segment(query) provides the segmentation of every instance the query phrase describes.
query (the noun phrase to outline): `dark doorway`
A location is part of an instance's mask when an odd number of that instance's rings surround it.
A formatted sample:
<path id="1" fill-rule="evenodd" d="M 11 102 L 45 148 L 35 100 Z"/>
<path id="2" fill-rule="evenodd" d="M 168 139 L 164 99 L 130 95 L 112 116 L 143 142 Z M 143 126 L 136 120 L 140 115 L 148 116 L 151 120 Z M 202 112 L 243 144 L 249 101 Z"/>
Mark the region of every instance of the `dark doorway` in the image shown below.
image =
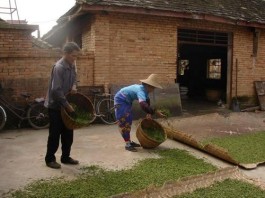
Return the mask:
<path id="1" fill-rule="evenodd" d="M 218 46 L 191 44 L 180 43 L 178 46 L 178 58 L 177 81 L 180 86 L 181 95 L 191 99 L 205 99 L 211 101 L 221 100 L 225 102 L 226 98 L 227 76 L 227 46 Z"/>

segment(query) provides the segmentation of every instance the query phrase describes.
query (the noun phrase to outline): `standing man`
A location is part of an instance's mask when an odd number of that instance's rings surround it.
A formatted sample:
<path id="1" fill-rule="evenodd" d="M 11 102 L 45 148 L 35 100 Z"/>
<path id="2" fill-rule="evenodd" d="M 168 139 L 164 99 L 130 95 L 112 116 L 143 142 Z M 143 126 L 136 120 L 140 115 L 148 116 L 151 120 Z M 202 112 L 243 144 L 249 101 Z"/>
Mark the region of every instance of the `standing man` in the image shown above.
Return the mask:
<path id="1" fill-rule="evenodd" d="M 65 164 L 71 164 L 75 165 L 79 163 L 78 161 L 70 157 L 70 153 L 73 140 L 73 130 L 67 129 L 63 122 L 61 115 L 61 107 L 65 108 L 67 112 L 74 114 L 74 110 L 72 106 L 67 102 L 65 95 L 70 92 L 71 93 L 76 93 L 76 76 L 75 61 L 80 51 L 79 46 L 73 42 L 69 42 L 64 45 L 63 50 L 63 55 L 61 59 L 57 61 L 52 70 L 46 98 L 45 105 L 48 109 L 50 123 L 49 130 L 49 134 L 47 144 L 47 150 L 45 158 L 46 165 L 51 168 L 57 169 L 62 168 L 60 164 L 56 162 L 55 152 L 58 150 L 60 138 L 61 138 L 61 150 L 62 148 L 61 162 Z"/>

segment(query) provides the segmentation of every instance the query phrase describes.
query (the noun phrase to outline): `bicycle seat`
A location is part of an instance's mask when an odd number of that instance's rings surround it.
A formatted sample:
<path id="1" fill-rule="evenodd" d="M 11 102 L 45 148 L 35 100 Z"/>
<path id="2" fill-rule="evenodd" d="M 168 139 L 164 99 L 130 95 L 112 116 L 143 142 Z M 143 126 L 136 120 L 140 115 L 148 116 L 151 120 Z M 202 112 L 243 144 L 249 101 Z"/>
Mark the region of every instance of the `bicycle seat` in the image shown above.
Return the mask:
<path id="1" fill-rule="evenodd" d="M 20 95 L 24 97 L 25 98 L 29 98 L 31 95 L 28 93 L 21 93 Z"/>
<path id="2" fill-rule="evenodd" d="M 99 89 L 91 89 L 90 91 L 94 94 L 100 94 L 101 92 L 101 90 Z"/>

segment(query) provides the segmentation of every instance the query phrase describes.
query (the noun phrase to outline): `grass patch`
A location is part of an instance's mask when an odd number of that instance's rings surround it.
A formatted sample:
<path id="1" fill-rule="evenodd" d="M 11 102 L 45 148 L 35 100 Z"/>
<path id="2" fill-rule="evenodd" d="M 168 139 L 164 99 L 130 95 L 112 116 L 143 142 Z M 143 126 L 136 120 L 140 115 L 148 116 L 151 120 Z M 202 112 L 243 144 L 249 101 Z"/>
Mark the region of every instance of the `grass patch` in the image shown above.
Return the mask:
<path id="1" fill-rule="evenodd" d="M 175 149 L 171 149 L 167 150 L 152 151 L 162 157 L 155 159 L 145 159 L 139 162 L 130 169 L 127 169 L 116 171 L 105 170 L 95 166 L 92 166 L 85 168 L 83 173 L 77 179 L 70 181 L 55 180 L 49 181 L 40 181 L 33 183 L 22 190 L 12 193 L 12 197 L 21 198 L 45 198 L 60 198 L 64 197 L 83 198 L 98 198 L 105 197 L 126 192 L 131 192 L 145 188 L 150 185 L 154 185 L 161 186 L 165 181 L 172 180 L 177 180 L 181 178 L 193 175 L 197 175 L 217 170 L 217 168 L 212 165 L 205 162 L 201 159 L 197 159 L 190 155 L 189 155 L 187 151 Z"/>
<path id="2" fill-rule="evenodd" d="M 211 187 L 198 189 L 191 193 L 186 193 L 182 195 L 173 197 L 176 198 L 234 198 L 239 197 L 239 198 L 243 197 L 248 198 L 246 197 L 257 198 L 264 198 L 265 196 L 265 191 L 258 187 L 252 184 L 237 180 L 228 179 L 221 182 L 218 182 L 212 185 Z"/>
<path id="3" fill-rule="evenodd" d="M 203 141 L 202 144 L 206 144 L 211 143 L 223 148 L 225 148 L 234 159 L 241 163 L 254 163 L 261 162 L 265 161 L 265 143 L 264 145 L 265 137 L 265 133 L 263 130 L 262 132 L 258 132 L 249 134 L 238 135 L 226 137 L 219 138 L 215 138 Z"/>

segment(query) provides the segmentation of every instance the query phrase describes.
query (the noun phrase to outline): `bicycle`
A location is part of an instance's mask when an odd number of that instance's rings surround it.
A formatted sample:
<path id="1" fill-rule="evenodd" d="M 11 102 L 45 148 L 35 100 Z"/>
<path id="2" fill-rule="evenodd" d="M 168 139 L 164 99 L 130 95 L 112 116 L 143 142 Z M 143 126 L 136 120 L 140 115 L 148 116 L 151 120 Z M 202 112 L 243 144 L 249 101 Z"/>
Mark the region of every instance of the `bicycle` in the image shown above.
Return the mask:
<path id="1" fill-rule="evenodd" d="M 90 92 L 92 92 L 93 100 L 93 105 L 95 109 L 96 115 L 96 117 L 98 117 L 106 124 L 112 125 L 113 124 L 117 123 L 115 115 L 115 109 L 113 96 L 112 94 L 104 93 L 100 93 L 102 92 L 98 89 L 90 89 Z"/>
<path id="2" fill-rule="evenodd" d="M 0 107 L 0 132 L 2 130 L 5 125 L 7 118 L 6 113 L 3 107 L 1 105 Z"/>
<path id="3" fill-rule="evenodd" d="M 48 110 L 44 105 L 44 98 L 36 98 L 32 101 L 29 100 L 30 96 L 30 94 L 26 93 L 22 93 L 21 96 L 26 100 L 26 104 L 23 108 L 17 105 L 12 103 L 7 99 L 6 99 L 2 93 L 4 91 L 0 83 L 0 130 L 3 129 L 8 119 L 8 114 L 9 114 L 19 119 L 18 128 L 20 128 L 23 121 L 27 120 L 30 125 L 35 129 L 41 129 L 48 128 L 49 125 Z"/>

